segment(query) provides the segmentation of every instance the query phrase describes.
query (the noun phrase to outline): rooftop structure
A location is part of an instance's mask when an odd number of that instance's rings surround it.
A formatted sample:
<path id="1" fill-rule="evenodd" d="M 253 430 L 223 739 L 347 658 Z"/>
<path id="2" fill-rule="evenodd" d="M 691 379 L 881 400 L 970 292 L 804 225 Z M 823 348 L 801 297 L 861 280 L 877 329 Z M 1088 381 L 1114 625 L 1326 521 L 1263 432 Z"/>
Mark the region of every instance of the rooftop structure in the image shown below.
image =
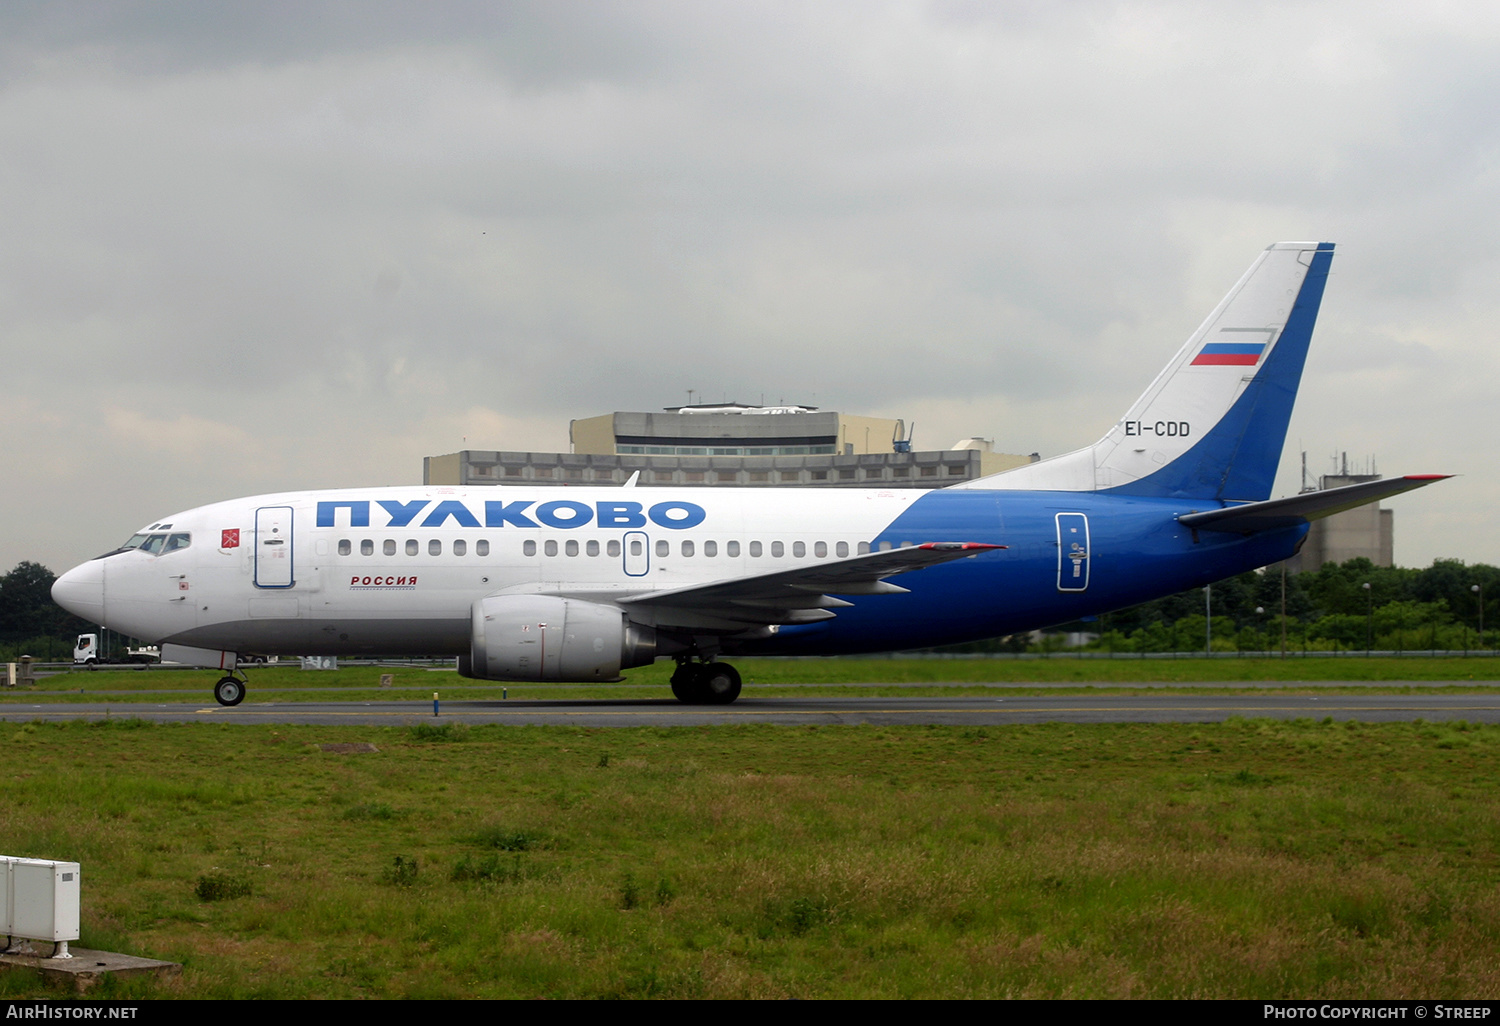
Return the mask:
<path id="1" fill-rule="evenodd" d="M 660 413 L 618 412 L 570 422 L 571 454 L 468 450 L 424 459 L 424 483 L 442 485 L 623 483 L 638 471 L 640 484 L 746 486 L 870 486 L 932 488 L 974 479 L 1037 460 L 1039 456 L 995 453 L 991 442 L 978 438 L 964 439 L 951 450 L 911 452 L 911 434 L 902 420 L 855 416 L 794 404 L 769 406 L 723 403 L 668 408 Z"/>

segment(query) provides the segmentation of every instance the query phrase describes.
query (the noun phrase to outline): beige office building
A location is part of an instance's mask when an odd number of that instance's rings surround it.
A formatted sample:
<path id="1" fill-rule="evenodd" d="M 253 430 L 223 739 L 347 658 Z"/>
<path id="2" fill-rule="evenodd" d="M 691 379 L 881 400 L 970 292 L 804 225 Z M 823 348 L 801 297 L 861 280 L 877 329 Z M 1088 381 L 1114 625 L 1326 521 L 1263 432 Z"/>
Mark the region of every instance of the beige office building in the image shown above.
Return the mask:
<path id="1" fill-rule="evenodd" d="M 988 439 L 964 439 L 948 450 L 914 451 L 903 421 L 827 412 L 800 405 L 758 406 L 727 403 L 669 408 L 659 413 L 617 412 L 570 422 L 571 453 L 537 453 L 494 450 L 468 450 L 424 459 L 424 483 L 441 485 L 622 483 L 638 472 L 641 485 L 939 487 L 981 477 L 1037 460 L 1040 456 L 996 453 Z"/>

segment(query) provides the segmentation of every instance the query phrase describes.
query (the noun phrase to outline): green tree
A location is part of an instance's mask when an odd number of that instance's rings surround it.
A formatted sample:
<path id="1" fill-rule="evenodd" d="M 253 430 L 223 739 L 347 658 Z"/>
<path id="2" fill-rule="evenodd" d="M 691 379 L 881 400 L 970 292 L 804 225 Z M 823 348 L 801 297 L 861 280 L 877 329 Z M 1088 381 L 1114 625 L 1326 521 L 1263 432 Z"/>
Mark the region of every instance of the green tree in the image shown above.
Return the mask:
<path id="1" fill-rule="evenodd" d="M 90 628 L 86 622 L 64 611 L 52 601 L 50 591 L 56 576 L 48 568 L 33 562 L 23 561 L 0 579 L 0 640 L 13 642 L 42 637 L 68 638 Z"/>

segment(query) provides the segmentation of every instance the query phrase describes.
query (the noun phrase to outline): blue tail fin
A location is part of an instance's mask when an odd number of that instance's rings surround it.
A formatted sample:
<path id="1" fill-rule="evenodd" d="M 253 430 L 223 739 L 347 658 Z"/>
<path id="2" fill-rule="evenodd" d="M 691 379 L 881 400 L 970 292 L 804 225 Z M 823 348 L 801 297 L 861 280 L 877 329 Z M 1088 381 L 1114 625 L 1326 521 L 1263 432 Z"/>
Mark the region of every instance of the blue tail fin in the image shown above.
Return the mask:
<path id="1" fill-rule="evenodd" d="M 974 488 L 1083 490 L 1145 496 L 1227 500 L 1264 500 L 1270 495 L 1334 249 L 1332 243 L 1279 243 L 1267 248 L 1130 410 L 1102 440 L 1090 447 L 959 486 Z"/>

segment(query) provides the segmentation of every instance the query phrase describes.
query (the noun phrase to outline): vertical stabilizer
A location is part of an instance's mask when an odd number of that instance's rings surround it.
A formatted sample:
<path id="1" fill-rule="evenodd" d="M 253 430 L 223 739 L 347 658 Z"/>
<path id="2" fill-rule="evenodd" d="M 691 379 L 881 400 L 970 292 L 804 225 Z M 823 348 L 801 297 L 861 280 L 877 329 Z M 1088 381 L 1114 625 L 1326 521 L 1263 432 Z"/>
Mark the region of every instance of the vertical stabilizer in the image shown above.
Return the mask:
<path id="1" fill-rule="evenodd" d="M 1267 248 L 1127 413 L 1094 446 L 954 487 L 973 488 L 1097 491 L 1146 496 L 1258 501 L 1269 497 L 1331 261 L 1333 243 L 1276 243 Z"/>

